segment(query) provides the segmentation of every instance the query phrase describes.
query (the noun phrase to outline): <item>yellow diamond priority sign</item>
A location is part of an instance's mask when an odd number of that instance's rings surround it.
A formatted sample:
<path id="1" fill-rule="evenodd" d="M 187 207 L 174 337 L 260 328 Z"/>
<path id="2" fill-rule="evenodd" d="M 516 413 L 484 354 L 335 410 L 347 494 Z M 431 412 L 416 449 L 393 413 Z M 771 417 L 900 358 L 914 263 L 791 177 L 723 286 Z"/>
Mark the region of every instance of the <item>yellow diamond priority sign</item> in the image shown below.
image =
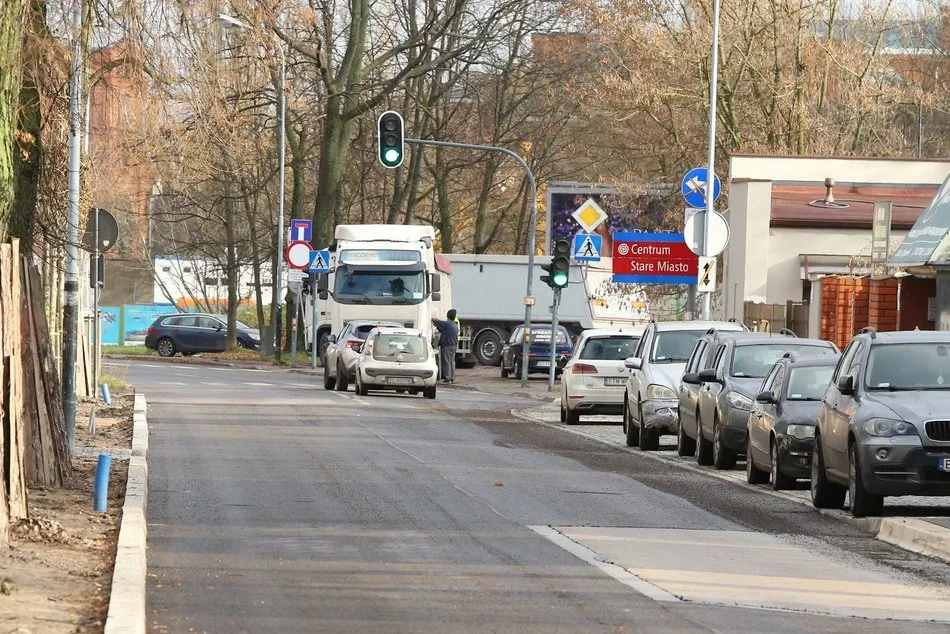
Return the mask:
<path id="1" fill-rule="evenodd" d="M 591 233 L 601 224 L 607 219 L 607 215 L 603 210 L 592 198 L 589 198 L 571 215 L 587 233 Z"/>

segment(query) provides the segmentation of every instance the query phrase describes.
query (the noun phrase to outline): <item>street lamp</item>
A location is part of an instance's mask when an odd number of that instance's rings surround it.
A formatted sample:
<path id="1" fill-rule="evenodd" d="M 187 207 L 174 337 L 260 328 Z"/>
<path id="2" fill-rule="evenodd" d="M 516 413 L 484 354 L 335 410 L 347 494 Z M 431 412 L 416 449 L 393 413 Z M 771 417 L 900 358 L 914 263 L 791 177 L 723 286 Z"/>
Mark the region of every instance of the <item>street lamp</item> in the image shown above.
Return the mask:
<path id="1" fill-rule="evenodd" d="M 285 94 L 286 74 L 286 59 L 283 44 L 274 33 L 270 33 L 280 56 L 280 88 L 279 92 L 280 108 L 280 119 L 278 139 L 279 147 L 279 189 L 277 235 L 276 265 L 272 283 L 272 305 L 277 306 L 274 312 L 275 322 L 275 359 L 279 364 L 281 353 L 281 330 L 283 297 L 281 292 L 282 288 L 283 235 L 284 217 L 285 179 L 285 124 L 286 102 Z M 218 18 L 219 23 L 226 28 L 249 29 L 254 29 L 240 20 L 224 13 L 219 13 Z M 312 345 L 317 345 L 315 340 Z"/>

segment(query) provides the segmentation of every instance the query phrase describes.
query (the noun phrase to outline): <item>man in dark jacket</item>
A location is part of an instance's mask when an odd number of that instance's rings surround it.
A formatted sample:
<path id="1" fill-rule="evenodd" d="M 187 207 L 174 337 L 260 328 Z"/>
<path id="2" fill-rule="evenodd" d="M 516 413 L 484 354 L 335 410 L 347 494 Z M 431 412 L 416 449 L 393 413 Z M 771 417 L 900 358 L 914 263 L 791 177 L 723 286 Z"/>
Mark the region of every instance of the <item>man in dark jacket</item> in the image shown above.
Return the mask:
<path id="1" fill-rule="evenodd" d="M 440 335 L 439 346 L 440 348 L 442 383 L 455 383 L 455 359 L 459 335 L 459 330 L 455 320 L 457 314 L 455 309 L 450 309 L 447 313 L 447 320 L 440 320 L 433 317 L 432 322 L 439 331 Z"/>

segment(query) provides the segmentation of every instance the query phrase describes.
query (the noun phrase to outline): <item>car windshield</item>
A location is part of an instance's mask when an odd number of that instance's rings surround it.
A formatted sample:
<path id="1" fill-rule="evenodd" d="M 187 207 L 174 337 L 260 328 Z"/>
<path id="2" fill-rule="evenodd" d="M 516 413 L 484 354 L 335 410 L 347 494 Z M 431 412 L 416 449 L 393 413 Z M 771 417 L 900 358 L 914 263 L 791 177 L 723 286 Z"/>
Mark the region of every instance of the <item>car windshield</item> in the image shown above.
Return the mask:
<path id="1" fill-rule="evenodd" d="M 634 336 L 616 336 L 589 338 L 577 358 L 585 360 L 623 360 L 634 355 L 640 337 Z"/>
<path id="2" fill-rule="evenodd" d="M 731 372 L 731 376 L 739 378 L 765 378 L 776 361 L 781 358 L 788 352 L 794 352 L 801 356 L 820 356 L 836 354 L 836 350 L 830 346 L 789 343 L 781 343 L 755 344 L 739 346 L 735 348 Z"/>
<path id="3" fill-rule="evenodd" d="M 893 344 L 872 346 L 865 374 L 865 387 L 869 389 L 890 390 L 935 390 L 950 389 L 950 345 L 934 343 L 914 343 L 912 344 Z"/>
<path id="4" fill-rule="evenodd" d="M 236 323 L 236 327 L 240 329 L 250 330 L 254 329 L 242 322 L 238 321 Z"/>
<path id="5" fill-rule="evenodd" d="M 816 366 L 814 367 L 792 367 L 789 377 L 787 395 L 787 400 L 804 401 L 815 401 L 820 400 L 830 382 L 835 366 Z"/>
<path id="6" fill-rule="evenodd" d="M 702 330 L 677 330 L 658 333 L 653 346 L 651 361 L 661 363 L 682 363 L 687 361 L 692 352 L 697 340 L 706 332 Z"/>
<path id="7" fill-rule="evenodd" d="M 374 358 L 378 360 L 405 362 L 412 362 L 425 361 L 427 357 L 427 350 L 426 343 L 420 336 L 408 334 L 394 334 L 380 333 L 375 339 L 372 352 Z"/>
<path id="8" fill-rule="evenodd" d="M 424 298 L 424 276 L 422 271 L 386 272 L 339 267 L 335 274 L 335 288 L 334 297 L 338 302 L 346 304 L 420 304 Z"/>

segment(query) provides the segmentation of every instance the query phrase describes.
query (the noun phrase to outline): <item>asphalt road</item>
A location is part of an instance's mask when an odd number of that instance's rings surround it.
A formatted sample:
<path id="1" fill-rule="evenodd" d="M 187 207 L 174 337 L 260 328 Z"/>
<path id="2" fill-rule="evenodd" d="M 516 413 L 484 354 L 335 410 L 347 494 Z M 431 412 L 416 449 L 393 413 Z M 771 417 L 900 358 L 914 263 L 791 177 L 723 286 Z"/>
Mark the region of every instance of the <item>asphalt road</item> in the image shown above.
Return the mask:
<path id="1" fill-rule="evenodd" d="M 947 631 L 950 618 L 950 567 L 881 543 L 852 527 L 795 504 L 697 473 L 667 468 L 596 441 L 515 418 L 509 412 L 538 400 L 455 388 L 440 389 L 436 402 L 409 396 L 325 392 L 317 378 L 293 373 L 131 362 L 126 377 L 149 401 L 149 626 L 151 632 L 457 632 L 637 632 L 902 632 Z"/>

